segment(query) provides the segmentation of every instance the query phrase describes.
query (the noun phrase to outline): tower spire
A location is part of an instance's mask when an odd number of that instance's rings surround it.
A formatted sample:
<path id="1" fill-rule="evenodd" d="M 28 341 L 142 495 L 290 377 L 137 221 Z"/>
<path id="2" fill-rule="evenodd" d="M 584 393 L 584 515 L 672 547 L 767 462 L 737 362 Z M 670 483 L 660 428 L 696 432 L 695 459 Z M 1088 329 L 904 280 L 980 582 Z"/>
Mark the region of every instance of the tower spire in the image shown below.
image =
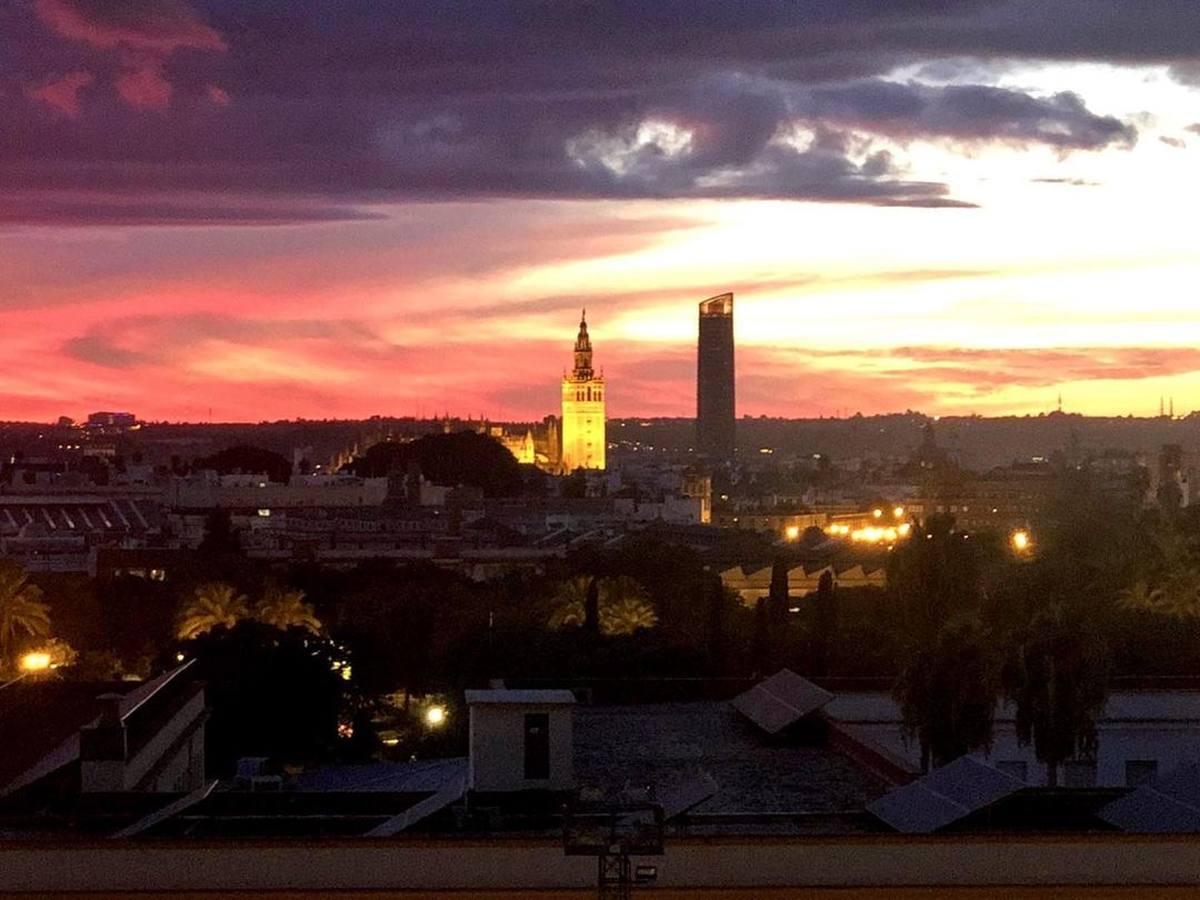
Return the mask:
<path id="1" fill-rule="evenodd" d="M 593 378 L 592 355 L 592 348 L 586 322 L 586 308 L 581 313 L 580 327 L 574 349 L 574 377 L 578 380 L 587 380 Z"/>

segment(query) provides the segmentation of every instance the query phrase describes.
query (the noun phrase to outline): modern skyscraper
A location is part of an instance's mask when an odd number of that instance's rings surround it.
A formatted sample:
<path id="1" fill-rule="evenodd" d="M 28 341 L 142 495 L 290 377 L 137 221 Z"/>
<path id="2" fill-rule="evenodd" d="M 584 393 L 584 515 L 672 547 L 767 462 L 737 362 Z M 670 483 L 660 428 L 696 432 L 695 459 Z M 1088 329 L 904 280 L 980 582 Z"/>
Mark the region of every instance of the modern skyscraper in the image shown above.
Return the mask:
<path id="1" fill-rule="evenodd" d="M 586 310 L 583 311 L 574 351 L 574 367 L 571 373 L 564 374 L 562 382 L 562 442 L 561 467 L 564 472 L 571 472 L 579 468 L 604 470 L 606 463 L 605 389 L 603 376 L 595 374 L 592 361 L 592 348 L 586 325 Z"/>
<path id="2" fill-rule="evenodd" d="M 727 461 L 733 458 L 735 450 L 735 378 L 733 312 L 733 293 L 724 293 L 705 300 L 699 306 L 698 368 L 697 383 L 697 451 L 715 460 Z"/>

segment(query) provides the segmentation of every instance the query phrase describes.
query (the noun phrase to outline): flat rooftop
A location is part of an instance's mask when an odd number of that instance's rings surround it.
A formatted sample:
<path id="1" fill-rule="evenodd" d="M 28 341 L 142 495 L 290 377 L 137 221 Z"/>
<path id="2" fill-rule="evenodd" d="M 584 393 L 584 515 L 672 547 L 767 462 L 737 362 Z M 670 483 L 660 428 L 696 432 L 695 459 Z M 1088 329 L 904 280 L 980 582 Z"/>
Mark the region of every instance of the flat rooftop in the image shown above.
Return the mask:
<path id="1" fill-rule="evenodd" d="M 725 702 L 687 702 L 589 707 L 583 705 L 575 709 L 575 775 L 580 788 L 607 798 L 642 796 L 651 784 L 657 796 L 708 775 L 716 781 L 719 790 L 691 810 L 696 814 L 773 813 L 819 814 L 858 812 L 887 789 L 841 752 L 815 741 L 811 744 L 789 737 L 769 737 Z"/>

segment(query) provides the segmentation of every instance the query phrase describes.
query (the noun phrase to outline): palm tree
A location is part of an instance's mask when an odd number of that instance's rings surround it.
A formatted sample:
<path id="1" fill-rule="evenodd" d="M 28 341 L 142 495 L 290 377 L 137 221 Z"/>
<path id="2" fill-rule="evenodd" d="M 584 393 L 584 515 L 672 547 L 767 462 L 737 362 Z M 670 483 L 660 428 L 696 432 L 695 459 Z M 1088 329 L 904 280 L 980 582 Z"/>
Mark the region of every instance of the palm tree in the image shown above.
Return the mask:
<path id="1" fill-rule="evenodd" d="M 584 622 L 587 597 L 592 579 L 585 575 L 568 579 L 559 584 L 554 599 L 555 606 L 549 620 L 550 627 L 556 629 L 573 626 L 581 626 Z"/>
<path id="2" fill-rule="evenodd" d="M 652 629 L 657 625 L 658 619 L 653 607 L 645 600 L 630 596 L 607 604 L 601 607 L 600 616 L 601 631 L 606 635 L 630 635 L 641 629 Z"/>
<path id="3" fill-rule="evenodd" d="M 19 564 L 9 561 L 0 561 L 0 667 L 7 665 L 16 640 L 21 632 L 31 637 L 45 637 L 50 631 L 49 606 L 42 601 L 42 590 L 29 582 L 23 568 Z"/>
<path id="4" fill-rule="evenodd" d="M 589 593 L 593 594 L 598 610 L 600 631 L 606 635 L 625 635 L 643 628 L 652 628 L 657 625 L 657 616 L 642 585 L 635 579 L 628 576 L 621 576 L 598 579 L 582 576 L 564 581 L 559 587 L 556 597 L 557 604 L 548 622 L 553 629 L 586 624 Z"/>
<path id="5" fill-rule="evenodd" d="M 649 602 L 648 594 L 642 584 L 635 578 L 625 575 L 600 579 L 600 586 L 602 603 L 611 604 L 617 603 L 627 599 L 634 599 L 644 602 Z"/>
<path id="6" fill-rule="evenodd" d="M 303 591 L 283 588 L 272 584 L 266 590 L 263 597 L 255 604 L 253 616 L 257 621 L 280 630 L 286 630 L 293 627 L 301 628 L 315 634 L 321 633 L 323 627 L 316 615 L 312 604 L 307 602 Z"/>
<path id="7" fill-rule="evenodd" d="M 239 621 L 250 617 L 248 598 L 231 585 L 219 582 L 210 582 L 196 588 L 192 599 L 181 608 L 177 621 L 176 635 L 180 640 L 191 640 L 218 627 L 233 628 Z"/>
<path id="8" fill-rule="evenodd" d="M 1162 587 L 1152 587 L 1145 581 L 1139 581 L 1119 593 L 1117 597 L 1118 604 L 1127 609 L 1161 615 L 1182 620 L 1200 618 L 1200 568 L 1188 565 L 1179 567 L 1166 576 Z"/>
<path id="9" fill-rule="evenodd" d="M 1144 580 L 1136 582 L 1132 585 L 1120 591 L 1117 596 L 1117 602 L 1122 607 L 1133 611 L 1150 612 L 1162 612 L 1166 605 L 1166 593 L 1162 588 L 1152 587 Z"/>

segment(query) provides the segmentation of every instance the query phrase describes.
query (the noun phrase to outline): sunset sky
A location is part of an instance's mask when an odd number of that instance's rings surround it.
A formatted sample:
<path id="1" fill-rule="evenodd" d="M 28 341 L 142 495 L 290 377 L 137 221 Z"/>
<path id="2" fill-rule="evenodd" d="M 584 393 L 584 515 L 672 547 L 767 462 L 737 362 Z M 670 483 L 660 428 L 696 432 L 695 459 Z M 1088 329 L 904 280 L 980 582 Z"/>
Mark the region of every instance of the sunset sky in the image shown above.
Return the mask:
<path id="1" fill-rule="evenodd" d="M 726 289 L 736 292 L 739 414 L 801 416 L 917 410 L 932 414 L 1038 413 L 1055 407 L 1093 414 L 1154 414 L 1161 395 L 1174 396 L 1178 414 L 1200 407 L 1200 4 L 1191 0 L 797 0 L 479 0 L 473 3 L 286 0 L 0 0 L 0 419 L 40 419 L 127 408 L 148 419 L 243 420 L 455 413 L 519 419 L 552 413 L 583 306 L 614 415 L 694 415 L 696 303 Z"/>

